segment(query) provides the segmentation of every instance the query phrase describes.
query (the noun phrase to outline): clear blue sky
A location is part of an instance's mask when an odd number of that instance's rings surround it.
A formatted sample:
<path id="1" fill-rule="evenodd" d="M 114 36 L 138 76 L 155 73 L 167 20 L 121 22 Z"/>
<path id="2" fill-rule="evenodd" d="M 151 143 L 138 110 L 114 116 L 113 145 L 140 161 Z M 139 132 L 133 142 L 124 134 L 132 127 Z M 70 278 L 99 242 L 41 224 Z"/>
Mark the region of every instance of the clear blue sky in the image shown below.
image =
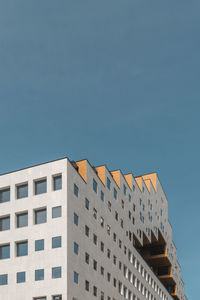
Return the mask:
<path id="1" fill-rule="evenodd" d="M 187 296 L 191 300 L 199 298 L 199 271 L 200 267 L 199 252 L 200 245 L 199 234 L 200 221 L 199 176 L 200 165 L 199 161 L 200 145 L 199 131 L 200 123 L 199 113 L 200 109 L 200 0 L 72 0 L 41 0 L 18 1 L 0 0 L 0 132 L 1 136 L 0 151 L 0 173 L 65 156 L 77 160 L 87 157 L 92 165 L 106 164 L 111 170 L 119 168 L 124 172 L 133 172 L 134 176 L 157 170 L 168 199 L 170 220 L 174 229 L 174 240 L 177 247 Z"/>

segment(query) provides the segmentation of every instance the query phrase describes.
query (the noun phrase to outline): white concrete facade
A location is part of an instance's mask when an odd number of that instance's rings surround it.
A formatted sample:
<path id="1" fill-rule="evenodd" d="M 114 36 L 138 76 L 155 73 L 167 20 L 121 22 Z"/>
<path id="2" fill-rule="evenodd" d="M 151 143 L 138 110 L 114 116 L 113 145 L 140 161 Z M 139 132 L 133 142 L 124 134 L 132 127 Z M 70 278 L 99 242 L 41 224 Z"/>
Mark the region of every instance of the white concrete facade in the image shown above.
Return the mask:
<path id="1" fill-rule="evenodd" d="M 172 240 L 172 230 L 168 218 L 168 209 L 167 200 L 157 176 L 144 177 L 136 177 L 123 175 L 120 171 L 110 173 L 105 166 L 94 168 L 85 160 L 80 162 L 71 162 L 66 158 L 1 175 L 0 180 L 0 193 L 6 189 L 10 190 L 9 201 L 4 202 L 0 196 L 0 220 L 10 216 L 10 228 L 6 230 L 1 225 L 0 238 L 0 299 L 8 300 L 12 299 L 19 300 L 86 300 L 98 299 L 103 300 L 145 300 L 170 300 L 174 299 L 185 300 L 183 283 L 180 276 L 180 268 L 176 256 L 176 249 Z M 28 255 L 17 257 L 17 243 L 28 241 Z M 35 224 L 35 212 L 40 209 L 46 209 L 46 222 L 39 224 Z M 166 246 L 166 253 L 149 258 L 147 253 L 161 244 Z M 171 266 L 171 274 L 158 277 L 158 261 L 167 266 Z M 23 184 L 28 184 L 28 197 L 17 199 L 17 187 Z M 46 180 L 46 192 L 38 195 L 35 194 L 35 182 Z M 28 213 L 28 225 L 18 228 L 17 217 L 20 213 Z M 35 252 L 35 241 L 44 239 L 44 250 Z M 54 177 L 60 177 L 62 181 L 62 189 L 54 190 Z M 61 207 L 62 215 L 56 218 L 52 218 L 52 209 L 56 207 Z M 52 241 L 53 237 L 60 237 L 61 246 L 57 248 L 52 248 Z M 26 272 L 25 281 L 17 283 L 16 278 L 18 272 Z M 59 267 L 61 271 L 59 278 L 52 278 L 52 271 L 54 267 Z M 43 276 L 41 280 L 35 280 L 35 270 L 43 270 Z M 4 245 L 10 245 L 10 254 L 8 258 L 4 258 Z M 90 235 L 86 236 L 86 225 Z M 7 275 L 7 283 L 5 279 L 1 275 Z M 74 222 L 74 216 L 79 223 Z M 156 181 L 149 180 L 154 177 Z"/>

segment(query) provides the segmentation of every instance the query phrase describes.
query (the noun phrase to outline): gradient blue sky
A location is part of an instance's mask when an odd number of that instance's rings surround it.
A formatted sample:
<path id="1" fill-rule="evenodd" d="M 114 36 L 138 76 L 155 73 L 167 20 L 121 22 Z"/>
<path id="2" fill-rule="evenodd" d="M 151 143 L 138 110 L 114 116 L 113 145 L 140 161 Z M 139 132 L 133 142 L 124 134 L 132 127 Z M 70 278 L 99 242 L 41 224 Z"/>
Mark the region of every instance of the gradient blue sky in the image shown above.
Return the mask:
<path id="1" fill-rule="evenodd" d="M 199 161 L 200 145 L 199 131 L 200 123 L 199 115 L 200 109 L 200 0 L 99 0 L 75 0 L 71 1 L 63 0 L 21 1 L 0 0 L 0 132 L 1 136 L 0 153 L 0 173 L 65 156 L 75 160 L 88 158 L 92 165 L 106 164 L 111 170 L 119 168 L 125 172 L 133 172 L 134 176 L 157 170 L 168 199 L 170 220 L 174 229 L 174 240 L 177 248 L 187 295 L 189 299 L 197 299 L 199 295 L 199 273 L 200 265 L 199 254 L 200 242 L 199 237 L 200 217 L 199 183 L 200 165 Z"/>

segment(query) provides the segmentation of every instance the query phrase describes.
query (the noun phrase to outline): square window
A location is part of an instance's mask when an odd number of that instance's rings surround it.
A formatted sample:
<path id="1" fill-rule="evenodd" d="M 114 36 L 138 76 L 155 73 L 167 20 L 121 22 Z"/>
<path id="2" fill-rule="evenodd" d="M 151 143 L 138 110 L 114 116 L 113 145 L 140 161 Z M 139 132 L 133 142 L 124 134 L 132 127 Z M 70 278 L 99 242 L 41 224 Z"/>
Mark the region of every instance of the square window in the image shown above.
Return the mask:
<path id="1" fill-rule="evenodd" d="M 35 224 L 39 224 L 46 223 L 47 219 L 47 215 L 46 208 L 38 210 L 35 211 Z"/>
<path id="2" fill-rule="evenodd" d="M 34 300 L 46 300 L 46 297 L 38 297 L 40 298 L 36 297 L 38 298 L 34 298 Z"/>
<path id="3" fill-rule="evenodd" d="M 10 258 L 10 245 L 8 244 L 6 245 L 0 246 L 0 259 L 6 259 Z"/>
<path id="4" fill-rule="evenodd" d="M 40 251 L 44 250 L 44 239 L 39 239 L 41 240 L 35 240 L 35 251 Z"/>
<path id="5" fill-rule="evenodd" d="M 37 195 L 42 194 L 47 192 L 47 183 L 46 179 L 41 180 L 35 181 L 35 195 Z"/>
<path id="6" fill-rule="evenodd" d="M 53 237 L 52 240 L 52 248 L 60 248 L 62 243 L 61 240 L 61 236 L 57 236 L 59 237 Z"/>
<path id="7" fill-rule="evenodd" d="M 61 267 L 55 267 L 53 268 L 52 269 L 52 278 L 56 279 L 57 278 L 61 278 L 62 277 L 62 273 L 61 275 L 62 271 Z"/>
<path id="8" fill-rule="evenodd" d="M 77 198 L 78 196 L 78 187 L 75 183 L 74 185 L 74 194 Z"/>
<path id="9" fill-rule="evenodd" d="M 85 200 L 85 208 L 89 210 L 89 201 L 86 197 Z"/>
<path id="10" fill-rule="evenodd" d="M 93 188 L 94 192 L 98 193 L 97 192 L 97 183 L 93 178 Z"/>
<path id="11" fill-rule="evenodd" d="M 17 199 L 20 199 L 28 197 L 28 184 L 22 184 L 24 185 L 20 185 L 16 187 L 17 191 Z"/>
<path id="12" fill-rule="evenodd" d="M 53 179 L 53 189 L 54 191 L 59 190 L 63 189 L 62 188 L 62 175 L 57 175 L 59 176 L 54 176 Z"/>
<path id="13" fill-rule="evenodd" d="M 79 247 L 79 246 L 75 241 L 74 243 L 74 253 L 78 255 Z"/>
<path id="14" fill-rule="evenodd" d="M 39 270 L 35 270 L 35 281 L 45 280 L 44 279 L 44 269 L 37 269 Z"/>
<path id="15" fill-rule="evenodd" d="M 8 217 L 4 217 L 0 218 L 0 231 L 3 231 L 11 229 L 10 228 L 10 216 L 6 216 Z"/>
<path id="16" fill-rule="evenodd" d="M 1 275 L 0 276 L 0 285 L 7 285 L 8 283 L 8 275 L 7 274 L 3 274 Z"/>
<path id="17" fill-rule="evenodd" d="M 111 182 L 109 178 L 107 176 L 107 187 L 110 191 L 110 188 Z"/>
<path id="18" fill-rule="evenodd" d="M 78 226 L 78 222 L 79 218 L 77 214 L 75 212 L 74 215 L 74 224 Z"/>
<path id="19" fill-rule="evenodd" d="M 60 206 L 56 206 L 58 207 L 53 207 L 52 210 L 52 218 L 58 218 L 62 216 L 62 207 Z"/>
<path id="20" fill-rule="evenodd" d="M 18 242 L 16 243 L 17 249 L 17 257 L 26 256 L 28 255 L 28 241 L 23 241 L 25 242 Z"/>
<path id="21" fill-rule="evenodd" d="M 17 283 L 22 283 L 26 281 L 26 273 L 24 272 L 18 272 L 17 275 Z"/>
<path id="22" fill-rule="evenodd" d="M 78 280 L 79 274 L 78 273 L 74 271 L 74 283 L 78 284 Z"/>
<path id="23" fill-rule="evenodd" d="M 25 227 L 28 226 L 28 214 L 26 211 L 25 213 L 21 213 L 16 215 L 17 219 L 17 228 Z"/>
<path id="24" fill-rule="evenodd" d="M 8 188 L 0 190 L 0 203 L 9 202 L 10 200 L 10 188 Z"/>

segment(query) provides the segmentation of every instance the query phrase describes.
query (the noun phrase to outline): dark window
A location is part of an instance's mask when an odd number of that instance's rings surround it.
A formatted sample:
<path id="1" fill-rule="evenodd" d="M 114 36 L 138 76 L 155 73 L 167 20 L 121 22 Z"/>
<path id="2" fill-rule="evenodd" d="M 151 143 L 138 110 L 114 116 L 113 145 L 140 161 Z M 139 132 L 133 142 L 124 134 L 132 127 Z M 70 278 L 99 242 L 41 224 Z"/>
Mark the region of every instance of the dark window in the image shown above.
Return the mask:
<path id="1" fill-rule="evenodd" d="M 104 293 L 105 292 L 101 291 L 101 295 L 100 300 L 104 300 Z"/>
<path id="2" fill-rule="evenodd" d="M 78 255 L 79 247 L 79 246 L 75 241 L 74 243 L 74 253 Z"/>
<path id="3" fill-rule="evenodd" d="M 17 247 L 17 255 L 18 257 L 23 256 L 27 256 L 28 254 L 28 242 L 26 241 L 22 242 L 20 242 L 16 243 Z"/>
<path id="4" fill-rule="evenodd" d="M 107 176 L 107 187 L 110 191 L 110 188 L 111 182 L 109 178 Z"/>
<path id="5" fill-rule="evenodd" d="M 54 191 L 62 189 L 62 176 L 60 175 L 58 176 L 54 176 L 53 179 L 53 189 Z"/>
<path id="6" fill-rule="evenodd" d="M 35 224 L 39 224 L 46 223 L 47 219 L 47 215 L 46 208 L 38 210 L 35 211 Z"/>
<path id="7" fill-rule="evenodd" d="M 95 286 L 93 286 L 93 294 L 96 298 L 97 294 L 97 287 Z"/>
<path id="8" fill-rule="evenodd" d="M 46 179 L 42 179 L 44 180 L 35 181 L 35 195 L 37 195 L 42 194 L 47 192 L 47 183 Z"/>
<path id="9" fill-rule="evenodd" d="M 124 200 L 121 200 L 121 206 L 124 210 Z"/>
<path id="10" fill-rule="evenodd" d="M 35 243 L 35 251 L 40 251 L 44 250 L 44 239 L 39 239 L 41 240 L 36 240 Z"/>
<path id="11" fill-rule="evenodd" d="M 61 236 L 57 236 L 59 237 L 53 237 L 52 240 L 52 248 L 60 248 L 62 243 L 61 238 Z"/>
<path id="12" fill-rule="evenodd" d="M 28 214 L 27 212 L 25 213 L 17 214 L 17 228 L 28 226 Z"/>
<path id="13" fill-rule="evenodd" d="M 78 216 L 75 212 L 74 215 L 74 224 L 78 226 Z"/>
<path id="14" fill-rule="evenodd" d="M 127 189 L 125 185 L 123 185 L 124 196 L 125 194 L 126 196 L 126 191 Z"/>
<path id="15" fill-rule="evenodd" d="M 3 231 L 11 229 L 10 228 L 10 216 L 6 216 L 8 217 L 4 217 L 0 218 L 0 231 Z"/>
<path id="16" fill-rule="evenodd" d="M 95 260 L 93 260 L 93 269 L 96 270 L 97 270 L 97 261 Z"/>
<path id="17" fill-rule="evenodd" d="M 105 243 L 101 242 L 100 247 L 102 252 L 104 252 L 104 244 Z"/>
<path id="18" fill-rule="evenodd" d="M 24 185 L 17 186 L 17 199 L 21 199 L 27 197 L 28 197 L 28 184 L 22 184 Z"/>
<path id="19" fill-rule="evenodd" d="M 87 226 L 85 226 L 85 234 L 88 238 L 89 236 L 89 227 Z"/>
<path id="20" fill-rule="evenodd" d="M 89 254 L 87 253 L 85 253 L 85 261 L 88 265 L 89 263 Z"/>
<path id="21" fill-rule="evenodd" d="M 9 202 L 10 200 L 10 188 L 8 188 L 0 190 L 0 203 Z"/>
<path id="22" fill-rule="evenodd" d="M 54 298 L 51 300 L 62 300 L 62 295 L 57 295 L 52 297 Z M 72 300 L 77 300 L 75 298 Z"/>
<path id="23" fill-rule="evenodd" d="M 26 281 L 26 273 L 24 272 L 18 272 L 17 275 L 17 283 L 22 283 Z"/>
<path id="24" fill-rule="evenodd" d="M 74 195 L 78 197 L 78 187 L 75 183 L 74 186 Z"/>
<path id="25" fill-rule="evenodd" d="M 34 300 L 46 300 L 46 297 L 40 297 L 38 298 L 34 298 Z"/>
<path id="26" fill-rule="evenodd" d="M 96 246 L 97 244 L 97 237 L 94 233 L 93 235 L 93 242 Z"/>
<path id="27" fill-rule="evenodd" d="M 52 278 L 61 278 L 62 276 L 62 271 L 61 267 L 55 267 L 53 268 L 52 269 Z"/>
<path id="28" fill-rule="evenodd" d="M 58 218 L 62 216 L 62 207 L 60 206 L 56 206 L 58 207 L 53 207 L 52 210 L 52 218 Z"/>
<path id="29" fill-rule="evenodd" d="M 104 201 L 104 194 L 102 190 L 101 193 L 101 200 Z"/>
<path id="30" fill-rule="evenodd" d="M 93 209 L 93 216 L 96 220 L 97 218 L 97 211 L 94 207 Z"/>
<path id="31" fill-rule="evenodd" d="M 85 283 L 85 290 L 88 291 L 89 291 L 89 281 L 86 280 Z"/>
<path id="32" fill-rule="evenodd" d="M 94 192 L 98 193 L 97 192 L 97 183 L 93 178 L 93 188 Z"/>
<path id="33" fill-rule="evenodd" d="M 104 276 L 104 269 L 101 265 L 101 275 Z"/>
<path id="34" fill-rule="evenodd" d="M 78 284 L 78 280 L 79 274 L 78 273 L 74 271 L 74 283 Z"/>
<path id="35" fill-rule="evenodd" d="M 7 245 L 0 246 L 0 259 L 5 259 L 10 258 L 10 245 L 9 244 Z"/>
<path id="36" fill-rule="evenodd" d="M 129 193 L 129 202 L 131 202 L 131 195 Z"/>
<path id="37" fill-rule="evenodd" d="M 44 269 L 37 269 L 39 270 L 35 270 L 35 281 L 44 280 Z"/>
<path id="38" fill-rule="evenodd" d="M 3 274 L 1 275 L 0 276 L 0 285 L 7 285 L 8 283 L 8 275 L 7 274 Z"/>
<path id="39" fill-rule="evenodd" d="M 107 249 L 107 257 L 110 258 L 111 254 L 111 253 L 110 249 Z"/>
<path id="40" fill-rule="evenodd" d="M 115 200 L 116 198 L 117 200 L 117 190 L 114 188 L 113 192 Z"/>
<path id="41" fill-rule="evenodd" d="M 85 200 L 85 208 L 89 210 L 89 201 L 86 197 Z"/>

